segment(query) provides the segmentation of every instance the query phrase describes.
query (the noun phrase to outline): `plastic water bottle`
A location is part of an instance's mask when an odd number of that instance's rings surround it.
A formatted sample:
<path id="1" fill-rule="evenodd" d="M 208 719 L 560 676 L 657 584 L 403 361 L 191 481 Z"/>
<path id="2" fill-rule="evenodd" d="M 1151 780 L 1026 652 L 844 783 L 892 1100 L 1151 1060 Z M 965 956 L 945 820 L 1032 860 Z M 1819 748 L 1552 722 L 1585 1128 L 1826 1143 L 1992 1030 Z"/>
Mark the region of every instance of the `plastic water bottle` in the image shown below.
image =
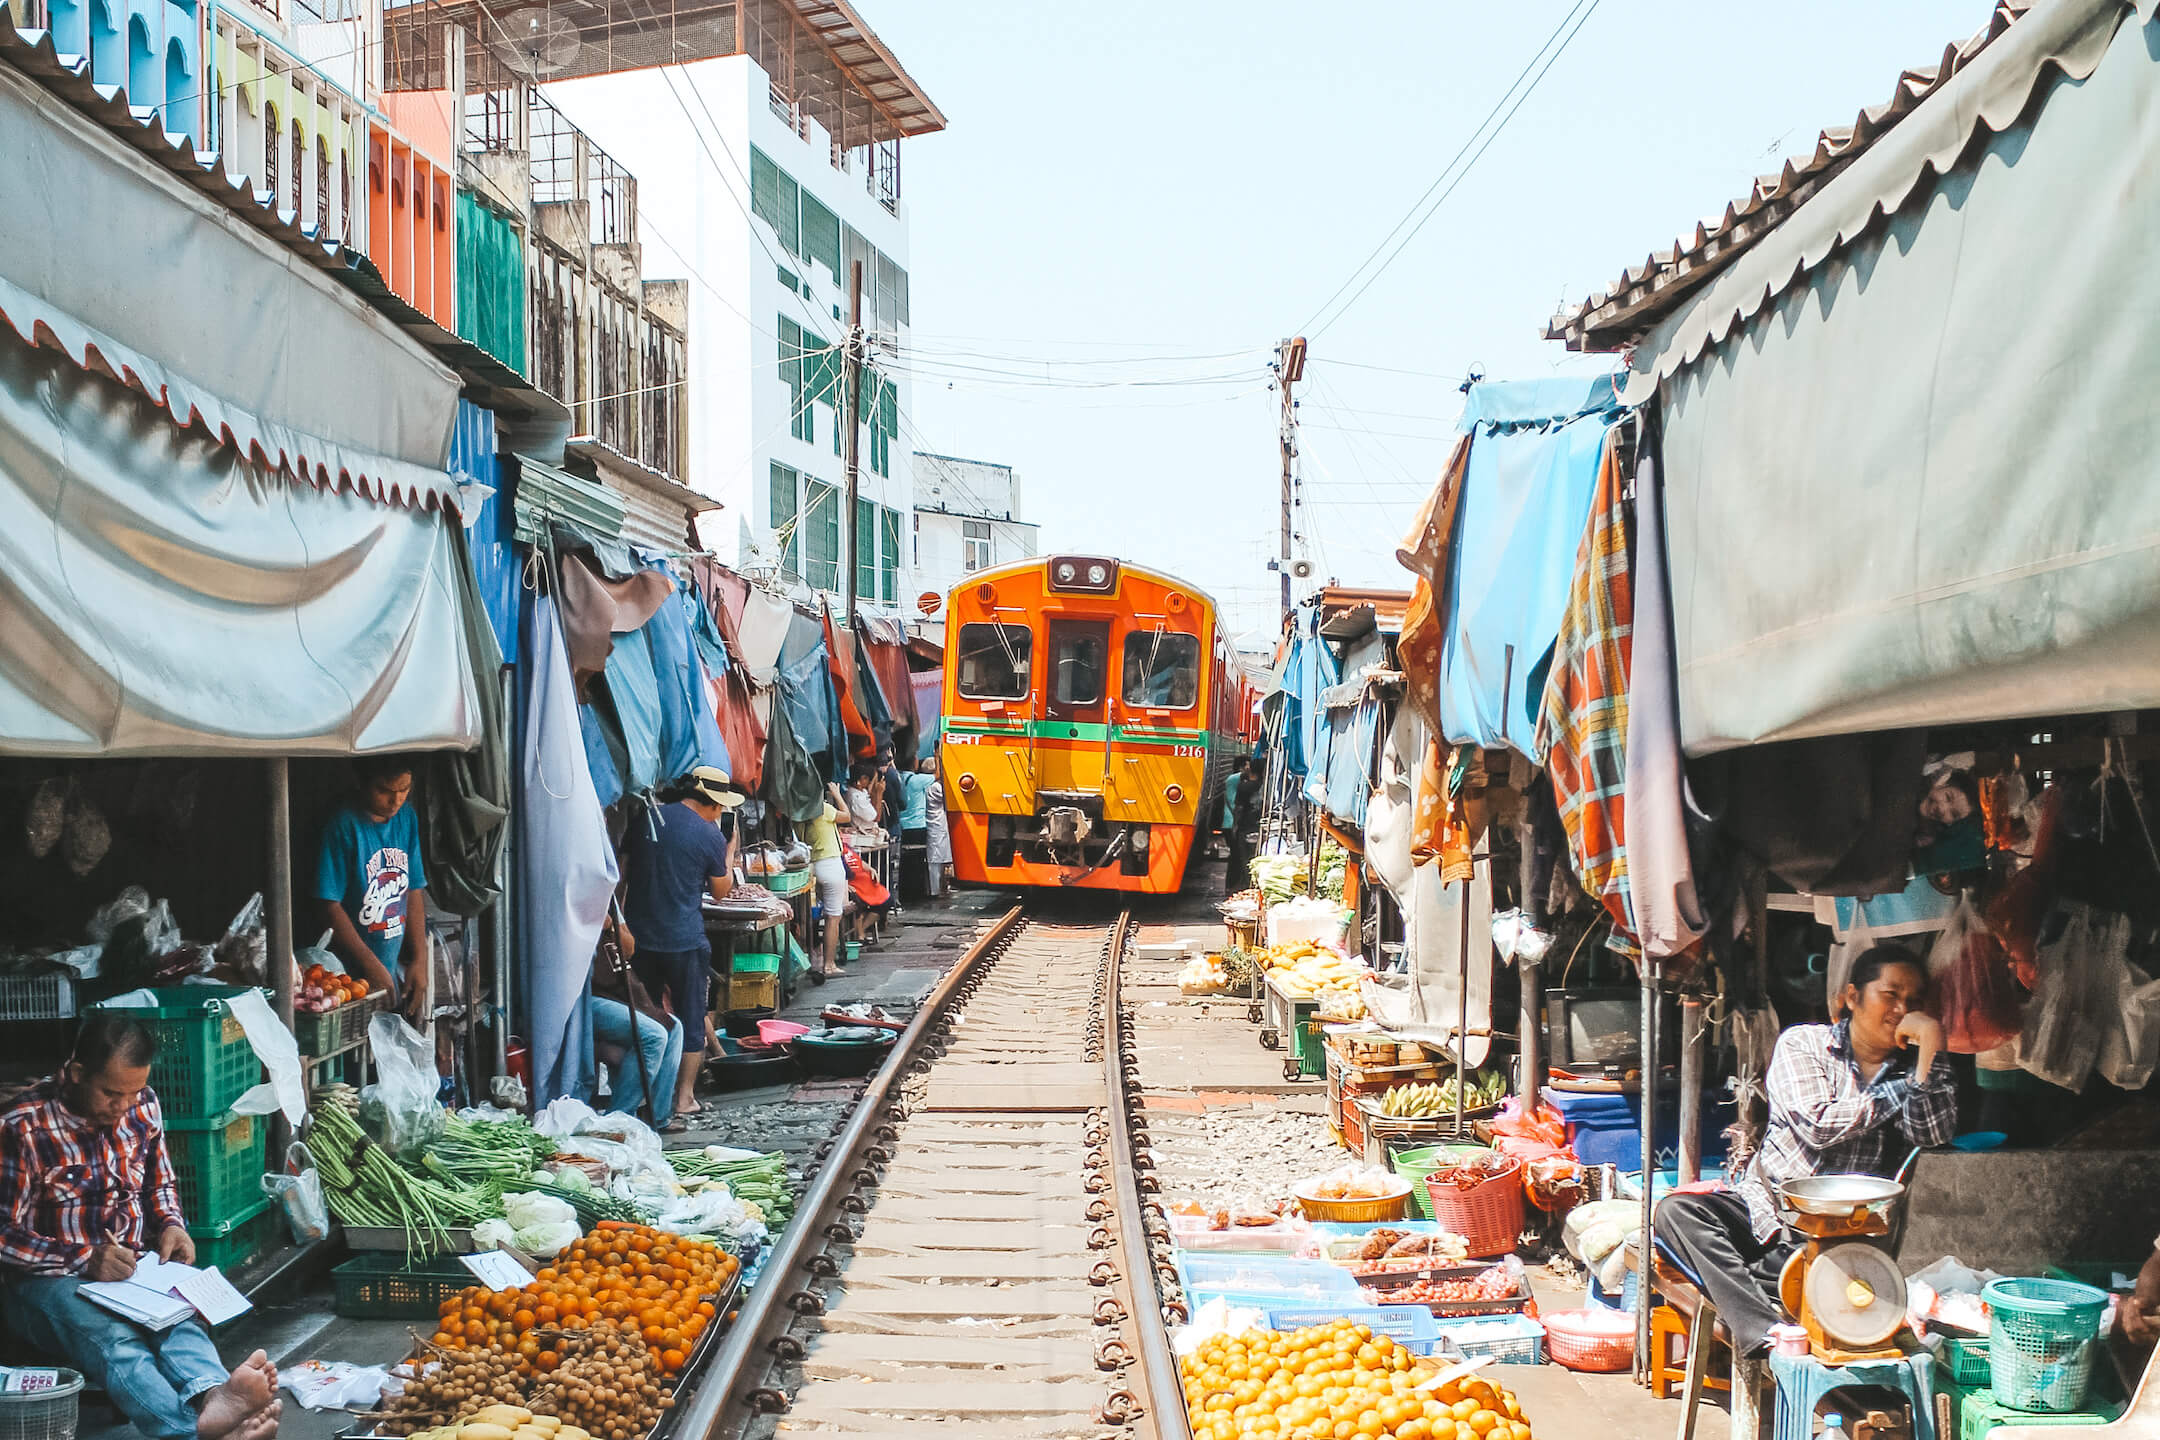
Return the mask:
<path id="1" fill-rule="evenodd" d="M 1850 1440 L 1849 1432 L 1845 1429 L 1842 1415 L 1835 1413 L 1828 1413 L 1823 1416 L 1823 1428 L 1817 1440 Z"/>

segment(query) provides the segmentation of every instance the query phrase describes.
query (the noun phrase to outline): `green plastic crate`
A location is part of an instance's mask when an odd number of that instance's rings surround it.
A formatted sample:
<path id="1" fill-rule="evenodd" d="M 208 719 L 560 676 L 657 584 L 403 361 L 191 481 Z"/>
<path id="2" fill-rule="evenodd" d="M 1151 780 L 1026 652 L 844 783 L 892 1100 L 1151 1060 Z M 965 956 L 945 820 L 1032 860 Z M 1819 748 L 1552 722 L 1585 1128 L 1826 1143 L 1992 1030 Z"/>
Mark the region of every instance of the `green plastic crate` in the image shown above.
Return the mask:
<path id="1" fill-rule="evenodd" d="M 781 958 L 777 953 L 755 952 L 746 952 L 734 955 L 731 966 L 732 973 L 746 975 L 776 975 L 780 968 Z"/>
<path id="2" fill-rule="evenodd" d="M 166 1125 L 166 1145 L 175 1172 L 183 1214 L 212 1221 L 241 1214 L 263 1198 L 267 1131 L 263 1117 L 228 1113 L 215 1120 L 169 1120 Z"/>
<path id="3" fill-rule="evenodd" d="M 1327 1023 L 1316 1018 L 1298 1018 L 1294 1024 L 1294 1052 L 1302 1075 L 1308 1077 L 1323 1076 L 1325 1072 L 1325 1046 L 1323 1026 Z"/>
<path id="4" fill-rule="evenodd" d="M 432 1322 L 439 1317 L 441 1303 L 478 1283 L 472 1273 L 454 1257 L 440 1257 L 409 1266 L 401 1254 L 369 1253 L 350 1260 L 333 1269 L 335 1313 L 346 1318 L 423 1319 Z"/>
<path id="5" fill-rule="evenodd" d="M 1998 1403 L 1987 1389 L 1980 1389 L 1965 1396 L 1960 1407 L 1959 1422 L 1959 1440 L 1981 1440 L 2001 1426 L 2038 1426 L 2089 1427 L 2107 1424 L 2121 1414 L 2125 1404 L 2119 1400 L 2079 1413 L 2039 1413 L 2014 1410 Z"/>
<path id="6" fill-rule="evenodd" d="M 183 986 L 154 989 L 157 1005 L 130 1009 L 127 1013 L 147 1023 L 159 1047 L 151 1066 L 150 1083 L 166 1121 L 220 1119 L 241 1095 L 263 1079 L 263 1070 L 227 1000 L 247 992 L 240 986 Z"/>
<path id="7" fill-rule="evenodd" d="M 283 1209 L 265 1198 L 229 1219 L 191 1226 L 189 1232 L 196 1249 L 196 1265 L 204 1267 L 215 1266 L 228 1273 L 271 1248 L 276 1243 L 283 1220 Z"/>

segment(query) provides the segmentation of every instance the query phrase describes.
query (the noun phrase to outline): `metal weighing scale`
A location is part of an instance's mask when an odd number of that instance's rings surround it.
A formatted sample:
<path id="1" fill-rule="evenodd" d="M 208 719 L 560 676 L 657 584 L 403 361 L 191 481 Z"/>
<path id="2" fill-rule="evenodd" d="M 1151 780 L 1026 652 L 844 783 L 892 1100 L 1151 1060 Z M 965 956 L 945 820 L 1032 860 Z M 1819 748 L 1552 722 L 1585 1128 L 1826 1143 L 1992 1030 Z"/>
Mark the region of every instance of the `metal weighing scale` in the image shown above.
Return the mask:
<path id="1" fill-rule="evenodd" d="M 1829 1175 L 1787 1181 L 1776 1186 L 1785 1222 L 1808 1238 L 1782 1269 L 1779 1294 L 1785 1307 L 1808 1333 L 1813 1357 L 1833 1366 L 1902 1357 L 1893 1340 L 1906 1320 L 1907 1287 L 1891 1250 L 1892 1227 L 1888 1212 L 1905 1193 L 1905 1186 L 1894 1180 L 1865 1175 Z"/>

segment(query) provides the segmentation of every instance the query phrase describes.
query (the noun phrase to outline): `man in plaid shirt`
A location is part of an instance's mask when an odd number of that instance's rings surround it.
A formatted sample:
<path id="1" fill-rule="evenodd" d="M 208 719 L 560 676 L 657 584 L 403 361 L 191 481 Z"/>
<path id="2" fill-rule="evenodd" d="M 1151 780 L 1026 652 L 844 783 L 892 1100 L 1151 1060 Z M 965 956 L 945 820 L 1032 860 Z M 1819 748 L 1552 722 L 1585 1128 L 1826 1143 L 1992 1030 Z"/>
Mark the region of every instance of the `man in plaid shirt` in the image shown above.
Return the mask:
<path id="1" fill-rule="evenodd" d="M 128 1280 L 144 1254 L 188 1265 L 194 1260 L 154 1094 L 146 1087 L 156 1041 L 146 1025 L 121 1011 L 95 1012 L 81 1026 L 72 1058 L 62 1071 L 0 1112 L 0 1309 L 13 1332 L 71 1365 L 107 1393 L 138 1429 L 157 1440 L 268 1440 L 277 1432 L 280 1411 L 275 1370 L 260 1350 L 229 1375 L 206 1331 L 194 1318 L 153 1333 L 80 1295 L 84 1283 Z"/>
<path id="2" fill-rule="evenodd" d="M 1955 1076 L 1942 1054 L 1941 1024 L 1919 1010 L 1928 984 L 1924 963 L 1903 948 L 1884 944 L 1859 956 L 1842 999 L 1846 1017 L 1833 1025 L 1795 1026 L 1780 1036 L 1766 1080 L 1770 1111 L 1765 1138 L 1746 1171 L 1729 1190 L 1668 1196 L 1657 1208 L 1653 1227 L 1659 1243 L 1689 1270 L 1717 1309 L 1740 1356 L 1757 1356 L 1766 1351 L 1770 1327 L 1787 1321 L 1779 1295 L 1778 1275 L 1798 1242 L 1785 1231 L 1771 1195 L 1777 1183 L 1819 1174 L 1890 1174 L 1911 1147 L 1943 1146 L 1955 1135 Z"/>

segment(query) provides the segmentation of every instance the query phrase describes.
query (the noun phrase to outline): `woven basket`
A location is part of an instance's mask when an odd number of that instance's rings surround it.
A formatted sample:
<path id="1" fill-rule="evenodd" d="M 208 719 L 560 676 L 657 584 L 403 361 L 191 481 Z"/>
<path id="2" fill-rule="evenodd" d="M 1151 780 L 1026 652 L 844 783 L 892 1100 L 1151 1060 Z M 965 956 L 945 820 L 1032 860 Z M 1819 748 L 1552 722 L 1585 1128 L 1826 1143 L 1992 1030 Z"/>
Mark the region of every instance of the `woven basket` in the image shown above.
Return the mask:
<path id="1" fill-rule="evenodd" d="M 1328 1200 L 1312 1197 L 1302 1190 L 1294 1190 L 1293 1195 L 1308 1219 L 1317 1222 L 1344 1223 L 1365 1223 L 1402 1219 L 1409 1205 L 1409 1192 L 1407 1184 L 1402 1192 L 1392 1196 L 1372 1199 L 1344 1199 Z"/>
<path id="2" fill-rule="evenodd" d="M 1622 1335 L 1585 1325 L 1592 1311 L 1564 1311 L 1544 1316 L 1546 1355 L 1551 1362 L 1570 1370 L 1594 1373 L 1612 1373 L 1630 1370 L 1633 1364 L 1634 1340 L 1632 1329 Z"/>
<path id="3" fill-rule="evenodd" d="M 1425 1181 L 1433 1219 L 1444 1230 L 1464 1236 L 1468 1246 L 1467 1254 L 1474 1258 L 1487 1258 L 1513 1252 L 1524 1227 L 1526 1215 L 1521 1162 L 1510 1157 L 1509 1168 L 1468 1190 L 1429 1176 Z"/>

